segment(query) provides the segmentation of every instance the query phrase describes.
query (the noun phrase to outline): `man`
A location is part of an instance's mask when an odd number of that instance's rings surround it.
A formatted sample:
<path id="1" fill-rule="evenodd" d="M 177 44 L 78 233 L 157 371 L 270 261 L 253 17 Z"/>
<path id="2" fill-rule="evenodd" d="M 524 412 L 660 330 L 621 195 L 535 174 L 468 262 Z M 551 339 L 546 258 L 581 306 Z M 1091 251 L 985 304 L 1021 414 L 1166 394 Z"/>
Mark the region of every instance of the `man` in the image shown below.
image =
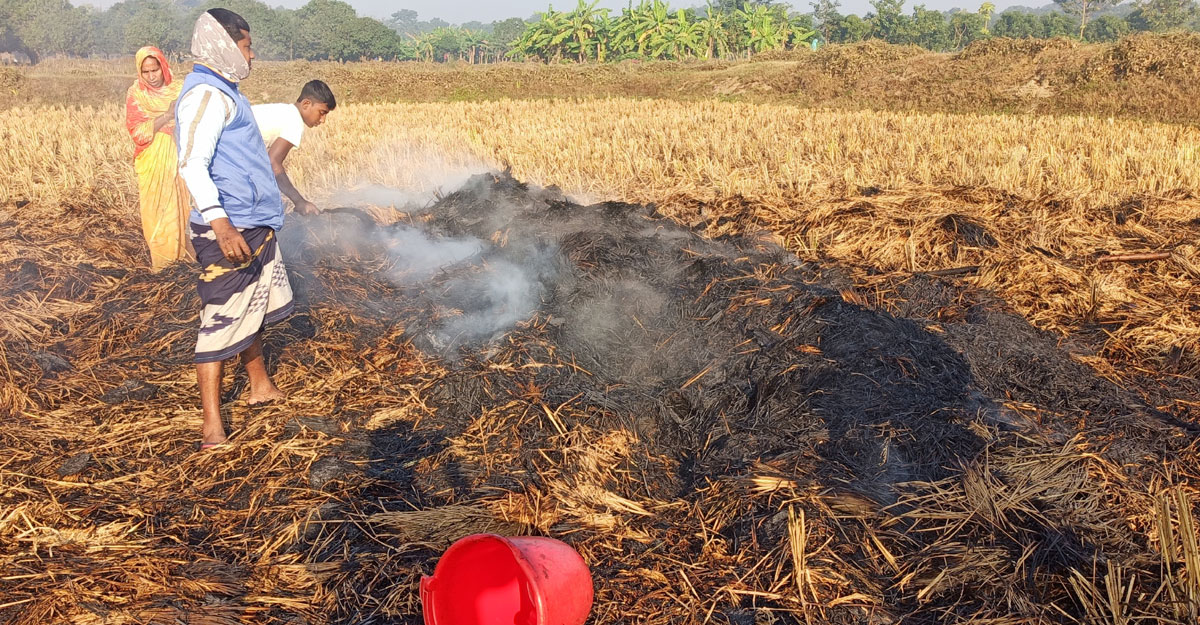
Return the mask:
<path id="1" fill-rule="evenodd" d="M 239 356 L 251 382 L 247 400 L 252 406 L 285 397 L 267 374 L 260 335 L 265 325 L 287 318 L 293 308 L 291 287 L 278 250 L 276 233 L 284 221 L 284 206 L 263 141 L 248 100 L 238 91 L 238 83 L 249 75 L 254 56 L 249 24 L 237 14 L 221 8 L 202 13 L 196 23 L 190 50 L 198 61 L 184 82 L 176 110 L 180 173 L 195 202 L 189 223 L 197 259 L 202 268 L 198 288 L 203 307 L 195 357 L 203 417 L 201 450 L 225 445 L 226 437 L 219 411 L 224 360 Z"/>
<path id="2" fill-rule="evenodd" d="M 291 181 L 284 167 L 284 162 L 292 149 L 299 147 L 305 128 L 314 128 L 324 123 L 327 114 L 336 108 L 336 99 L 327 84 L 319 80 L 313 80 L 304 85 L 297 101 L 293 104 L 285 103 L 263 104 L 252 106 L 253 113 L 265 140 L 274 175 L 279 188 L 293 203 L 297 212 L 301 214 L 316 214 L 317 208 L 298 191 Z"/>

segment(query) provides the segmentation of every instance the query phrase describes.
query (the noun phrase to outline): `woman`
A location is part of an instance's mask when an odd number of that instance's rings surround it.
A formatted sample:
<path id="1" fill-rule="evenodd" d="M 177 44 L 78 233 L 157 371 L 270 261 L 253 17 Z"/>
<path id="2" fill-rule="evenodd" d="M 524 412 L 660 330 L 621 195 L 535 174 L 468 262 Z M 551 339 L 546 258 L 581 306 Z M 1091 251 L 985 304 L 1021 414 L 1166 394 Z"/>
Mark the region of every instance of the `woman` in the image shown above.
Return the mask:
<path id="1" fill-rule="evenodd" d="M 147 46 L 138 51 L 135 58 L 139 79 L 128 89 L 126 102 L 127 128 L 136 146 L 134 161 L 138 182 L 143 232 L 149 247 L 153 267 L 156 271 L 178 260 L 194 259 L 187 230 L 189 207 L 186 188 L 178 177 L 177 148 L 173 135 L 176 100 L 183 84 L 174 82 L 166 58 L 158 48 Z"/>

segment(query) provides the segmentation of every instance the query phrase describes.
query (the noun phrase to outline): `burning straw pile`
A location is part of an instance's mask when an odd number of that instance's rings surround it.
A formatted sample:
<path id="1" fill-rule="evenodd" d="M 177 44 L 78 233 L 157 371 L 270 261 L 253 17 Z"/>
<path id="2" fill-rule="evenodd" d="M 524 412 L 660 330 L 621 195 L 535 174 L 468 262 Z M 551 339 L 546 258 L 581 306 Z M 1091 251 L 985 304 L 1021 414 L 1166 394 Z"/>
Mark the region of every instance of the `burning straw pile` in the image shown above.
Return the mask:
<path id="1" fill-rule="evenodd" d="M 594 623 L 1058 623 L 1195 622 L 1200 603 L 1200 552 L 1193 518 L 1196 458 L 1194 415 L 1158 409 L 1186 391 L 1147 373 L 1134 387 L 1097 374 L 986 291 L 944 276 L 895 272 L 865 278 L 861 268 L 797 259 L 742 222 L 736 233 L 706 238 L 644 206 L 614 203 L 580 206 L 502 175 L 485 175 L 427 208 L 405 212 L 347 209 L 291 222 L 282 235 L 302 312 L 266 335 L 286 403 L 253 410 L 234 400 L 245 381 L 238 380 L 226 406 L 237 443 L 227 451 L 194 453 L 197 416 L 189 353 L 197 308 L 188 267 L 153 275 L 122 266 L 136 251 L 135 226 L 98 220 L 81 243 L 5 221 L 0 235 L 18 244 L 0 259 L 10 280 L 3 291 L 4 444 L 0 469 L 0 619 L 14 623 L 420 623 L 415 584 L 452 540 L 474 532 L 549 535 L 572 543 L 592 566 L 597 584 Z M 694 225 L 711 233 L 741 219 L 729 211 Z M 946 231 L 973 238 L 998 236 L 962 223 Z M 1156 388 L 1153 403 L 1131 388 Z"/>

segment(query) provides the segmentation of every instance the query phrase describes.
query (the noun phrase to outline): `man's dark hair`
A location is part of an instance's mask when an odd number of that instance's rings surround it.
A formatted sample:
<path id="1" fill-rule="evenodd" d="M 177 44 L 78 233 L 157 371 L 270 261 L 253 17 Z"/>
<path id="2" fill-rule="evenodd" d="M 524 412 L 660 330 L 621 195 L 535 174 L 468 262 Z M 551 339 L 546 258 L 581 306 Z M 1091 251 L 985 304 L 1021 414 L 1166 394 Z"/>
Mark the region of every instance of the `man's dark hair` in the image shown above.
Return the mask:
<path id="1" fill-rule="evenodd" d="M 326 104 L 331 112 L 336 108 L 336 100 L 333 93 L 327 84 L 319 80 L 313 80 L 305 84 L 297 101 L 298 102 L 308 99 L 314 102 L 318 102 Z"/>
<path id="2" fill-rule="evenodd" d="M 219 8 L 214 8 L 206 11 L 219 23 L 223 26 L 234 42 L 240 42 L 245 36 L 242 31 L 250 32 L 250 27 L 246 20 L 236 13 L 227 9 Z"/>

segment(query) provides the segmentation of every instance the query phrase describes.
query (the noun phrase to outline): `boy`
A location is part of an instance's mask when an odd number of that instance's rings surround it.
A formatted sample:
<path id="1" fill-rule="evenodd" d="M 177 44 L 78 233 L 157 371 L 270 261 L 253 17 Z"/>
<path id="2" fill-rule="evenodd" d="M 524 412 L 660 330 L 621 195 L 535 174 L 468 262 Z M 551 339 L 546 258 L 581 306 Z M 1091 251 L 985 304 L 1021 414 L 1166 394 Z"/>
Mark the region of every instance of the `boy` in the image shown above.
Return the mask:
<path id="1" fill-rule="evenodd" d="M 179 151 L 180 174 L 195 201 L 189 222 L 193 245 L 202 270 L 197 287 L 203 307 L 195 357 L 203 416 L 201 450 L 225 445 L 226 437 L 219 411 L 224 360 L 239 356 L 251 382 L 247 403 L 254 405 L 284 398 L 266 372 L 260 333 L 266 325 L 286 318 L 292 311 L 292 290 L 278 250 L 276 233 L 285 220 L 282 198 L 248 100 L 238 91 L 238 83 L 250 75 L 252 58 L 250 27 L 241 16 L 225 9 L 213 9 L 201 14 L 193 32 L 191 51 L 198 61 L 185 80 L 176 108 L 176 138 Z"/>
<path id="2" fill-rule="evenodd" d="M 313 128 L 324 123 L 327 114 L 336 108 L 336 99 L 327 84 L 319 80 L 313 80 L 304 85 L 298 99 L 294 104 L 282 103 L 256 105 L 251 108 L 266 143 L 275 179 L 281 191 L 293 202 L 298 213 L 307 215 L 318 213 L 317 208 L 296 189 L 286 172 L 284 162 L 291 150 L 299 147 L 305 128 Z"/>

